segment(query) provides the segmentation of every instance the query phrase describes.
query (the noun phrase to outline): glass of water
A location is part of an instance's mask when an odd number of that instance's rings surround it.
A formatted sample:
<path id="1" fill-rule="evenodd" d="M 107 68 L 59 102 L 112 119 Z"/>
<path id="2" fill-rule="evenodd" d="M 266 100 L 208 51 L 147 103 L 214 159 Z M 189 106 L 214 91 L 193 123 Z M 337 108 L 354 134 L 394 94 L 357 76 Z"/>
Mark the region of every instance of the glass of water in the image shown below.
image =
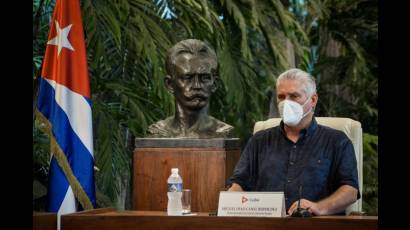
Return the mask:
<path id="1" fill-rule="evenodd" d="M 183 214 L 187 214 L 191 213 L 191 190 L 189 189 L 183 189 L 182 194 L 182 212 Z"/>

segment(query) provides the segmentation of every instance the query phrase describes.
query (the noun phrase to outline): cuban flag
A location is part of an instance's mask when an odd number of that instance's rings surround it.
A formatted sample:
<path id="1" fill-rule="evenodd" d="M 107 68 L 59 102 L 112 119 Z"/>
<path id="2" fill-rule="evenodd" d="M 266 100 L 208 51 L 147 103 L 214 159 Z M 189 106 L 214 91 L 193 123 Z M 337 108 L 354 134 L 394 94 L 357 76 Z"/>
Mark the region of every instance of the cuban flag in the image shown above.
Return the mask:
<path id="1" fill-rule="evenodd" d="M 94 177 L 93 143 L 92 126 L 92 116 L 87 62 L 79 0 L 56 0 L 55 6 L 42 67 L 40 85 L 37 106 L 37 118 L 44 124 L 43 128 L 49 133 L 52 153 L 49 174 L 47 211 L 55 212 L 59 215 L 81 210 L 94 208 L 96 203 Z"/>

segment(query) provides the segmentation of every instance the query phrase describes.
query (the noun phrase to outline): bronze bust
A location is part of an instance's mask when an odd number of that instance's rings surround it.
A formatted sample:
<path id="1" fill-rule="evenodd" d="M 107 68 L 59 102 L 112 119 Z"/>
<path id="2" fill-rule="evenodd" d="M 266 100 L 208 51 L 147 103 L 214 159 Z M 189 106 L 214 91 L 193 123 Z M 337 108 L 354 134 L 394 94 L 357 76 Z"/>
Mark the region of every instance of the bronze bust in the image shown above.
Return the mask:
<path id="1" fill-rule="evenodd" d="M 148 137 L 174 138 L 176 137 L 193 138 L 218 138 L 231 137 L 233 133 L 233 127 L 208 115 L 210 95 L 217 90 L 216 80 L 218 77 L 218 66 L 216 54 L 210 47 L 200 40 L 192 39 L 187 39 L 177 43 L 168 51 L 166 61 L 166 69 L 165 84 L 169 92 L 173 94 L 175 99 L 175 112 L 174 116 L 169 117 L 164 120 L 159 121 L 149 126 L 148 131 Z"/>

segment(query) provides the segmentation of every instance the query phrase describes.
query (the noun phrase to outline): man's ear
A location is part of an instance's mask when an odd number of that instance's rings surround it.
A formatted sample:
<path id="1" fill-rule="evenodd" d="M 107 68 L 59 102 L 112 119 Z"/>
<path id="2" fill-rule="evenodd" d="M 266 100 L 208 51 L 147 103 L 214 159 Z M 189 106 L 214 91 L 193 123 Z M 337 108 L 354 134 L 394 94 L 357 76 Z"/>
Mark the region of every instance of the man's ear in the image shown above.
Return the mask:
<path id="1" fill-rule="evenodd" d="M 174 92 L 173 84 L 171 76 L 167 75 L 166 75 L 164 79 L 164 82 L 167 89 L 172 95 Z"/>
<path id="2" fill-rule="evenodd" d="M 316 107 L 317 103 L 319 98 L 318 99 L 318 95 L 316 92 L 311 98 L 313 106 L 312 104 L 312 107 Z"/>
<path id="3" fill-rule="evenodd" d="M 211 90 L 212 93 L 216 92 L 216 91 L 219 87 L 220 81 L 219 83 L 220 79 L 218 74 L 219 72 L 219 67 L 218 67 L 215 72 L 212 73 L 213 76 L 212 76 L 214 80 L 213 83 Z"/>
<path id="4" fill-rule="evenodd" d="M 216 92 L 216 91 L 218 88 L 220 83 L 219 80 L 221 80 L 217 77 L 216 76 L 212 85 L 211 90 L 212 93 Z"/>

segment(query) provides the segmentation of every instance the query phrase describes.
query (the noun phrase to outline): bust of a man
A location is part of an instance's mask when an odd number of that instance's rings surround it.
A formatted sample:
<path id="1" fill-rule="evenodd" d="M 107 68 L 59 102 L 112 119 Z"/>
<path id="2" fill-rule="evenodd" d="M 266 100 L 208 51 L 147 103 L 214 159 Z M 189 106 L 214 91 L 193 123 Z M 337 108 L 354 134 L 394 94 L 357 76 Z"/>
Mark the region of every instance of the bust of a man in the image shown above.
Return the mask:
<path id="1" fill-rule="evenodd" d="M 198 138 L 215 138 L 232 137 L 233 127 L 208 115 L 210 97 L 217 89 L 216 79 L 218 78 L 218 66 L 216 54 L 210 47 L 200 40 L 192 39 L 188 39 L 179 42 L 172 47 L 168 52 L 166 62 L 166 69 L 165 84 L 169 92 L 173 94 L 175 99 L 175 115 L 148 126 L 148 137 L 175 137 Z"/>

